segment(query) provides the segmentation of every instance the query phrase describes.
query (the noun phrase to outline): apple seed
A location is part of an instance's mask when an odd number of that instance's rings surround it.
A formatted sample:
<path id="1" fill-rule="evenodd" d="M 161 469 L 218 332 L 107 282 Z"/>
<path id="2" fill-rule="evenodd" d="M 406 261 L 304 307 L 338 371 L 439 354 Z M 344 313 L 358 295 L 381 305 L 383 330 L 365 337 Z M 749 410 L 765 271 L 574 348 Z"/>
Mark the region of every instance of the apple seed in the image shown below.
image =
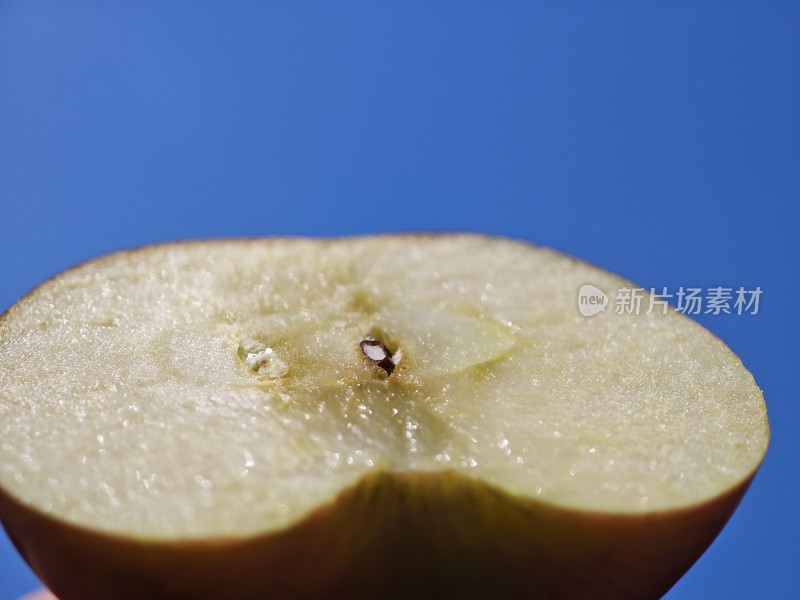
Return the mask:
<path id="1" fill-rule="evenodd" d="M 395 360 L 392 354 L 385 345 L 375 340 L 365 339 L 360 342 L 360 347 L 365 356 L 378 366 L 385 370 L 387 375 L 391 375 L 399 359 L 399 352 Z"/>

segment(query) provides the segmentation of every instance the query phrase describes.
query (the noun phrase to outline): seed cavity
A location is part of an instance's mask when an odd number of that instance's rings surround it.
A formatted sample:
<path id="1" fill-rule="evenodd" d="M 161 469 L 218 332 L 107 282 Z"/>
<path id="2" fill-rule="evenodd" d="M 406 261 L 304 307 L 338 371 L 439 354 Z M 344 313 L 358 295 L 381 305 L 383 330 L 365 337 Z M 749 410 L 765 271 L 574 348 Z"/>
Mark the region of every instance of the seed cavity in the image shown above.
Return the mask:
<path id="1" fill-rule="evenodd" d="M 254 342 L 248 342 L 250 343 L 240 344 L 238 354 L 248 368 L 255 374 L 263 379 L 276 379 L 285 375 L 288 371 L 288 365 L 278 357 L 272 348 L 260 343 Z"/>

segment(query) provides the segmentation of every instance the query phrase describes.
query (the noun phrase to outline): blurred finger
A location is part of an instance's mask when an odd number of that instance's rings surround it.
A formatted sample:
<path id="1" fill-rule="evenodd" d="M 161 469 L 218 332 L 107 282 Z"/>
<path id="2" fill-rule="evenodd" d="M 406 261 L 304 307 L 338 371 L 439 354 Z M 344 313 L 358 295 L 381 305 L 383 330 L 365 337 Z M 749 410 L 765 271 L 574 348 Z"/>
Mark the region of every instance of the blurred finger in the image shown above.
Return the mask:
<path id="1" fill-rule="evenodd" d="M 31 593 L 27 595 L 19 600 L 58 600 L 55 596 L 46 589 L 42 589 Z"/>

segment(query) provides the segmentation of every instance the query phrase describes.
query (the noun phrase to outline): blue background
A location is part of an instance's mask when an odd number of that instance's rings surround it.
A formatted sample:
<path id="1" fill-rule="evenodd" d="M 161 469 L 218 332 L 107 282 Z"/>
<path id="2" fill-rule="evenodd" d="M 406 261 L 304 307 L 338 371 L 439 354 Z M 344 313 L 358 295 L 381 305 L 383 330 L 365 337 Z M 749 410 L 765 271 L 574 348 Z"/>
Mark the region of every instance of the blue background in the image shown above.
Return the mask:
<path id="1" fill-rule="evenodd" d="M 800 443 L 796 376 L 798 365 L 798 205 L 800 190 L 800 4 L 794 2 L 454 2 L 45 2 L 28 0 L 0 2 L 0 310 L 7 308 L 35 284 L 71 265 L 108 251 L 168 239 L 210 236 L 297 234 L 322 236 L 400 230 L 473 230 L 519 237 L 564 250 L 626 276 L 643 286 L 761 286 L 764 291 L 758 316 L 707 316 L 698 318 L 738 353 L 766 394 L 774 433 L 770 451 L 754 485 L 723 534 L 667 598 L 799 598 L 798 506 Z M 39 584 L 0 533 L 0 600 L 13 599 Z"/>

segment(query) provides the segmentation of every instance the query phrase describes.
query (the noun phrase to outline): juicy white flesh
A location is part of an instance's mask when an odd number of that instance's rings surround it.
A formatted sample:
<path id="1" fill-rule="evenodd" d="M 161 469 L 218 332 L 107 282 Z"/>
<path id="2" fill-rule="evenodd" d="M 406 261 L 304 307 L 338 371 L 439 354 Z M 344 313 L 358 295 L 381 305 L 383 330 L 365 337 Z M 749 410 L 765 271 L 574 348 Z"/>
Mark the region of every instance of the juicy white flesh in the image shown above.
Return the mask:
<path id="1" fill-rule="evenodd" d="M 752 474 L 766 451 L 768 428 L 762 395 L 742 363 L 715 337 L 680 314 L 616 315 L 612 309 L 587 319 L 577 310 L 577 291 L 587 282 L 611 293 L 625 281 L 558 253 L 507 240 L 464 235 L 431 237 L 372 237 L 329 241 L 299 240 L 223 241 L 168 245 L 115 254 L 78 267 L 39 287 L 0 319 L 0 485 L 18 498 L 77 524 L 150 538 L 234 536 L 291 525 L 369 472 L 453 469 L 521 495 L 589 511 L 644 512 L 688 505 L 719 494 Z M 365 355 L 358 344 L 367 338 L 383 342 L 398 365 L 390 376 Z"/>

